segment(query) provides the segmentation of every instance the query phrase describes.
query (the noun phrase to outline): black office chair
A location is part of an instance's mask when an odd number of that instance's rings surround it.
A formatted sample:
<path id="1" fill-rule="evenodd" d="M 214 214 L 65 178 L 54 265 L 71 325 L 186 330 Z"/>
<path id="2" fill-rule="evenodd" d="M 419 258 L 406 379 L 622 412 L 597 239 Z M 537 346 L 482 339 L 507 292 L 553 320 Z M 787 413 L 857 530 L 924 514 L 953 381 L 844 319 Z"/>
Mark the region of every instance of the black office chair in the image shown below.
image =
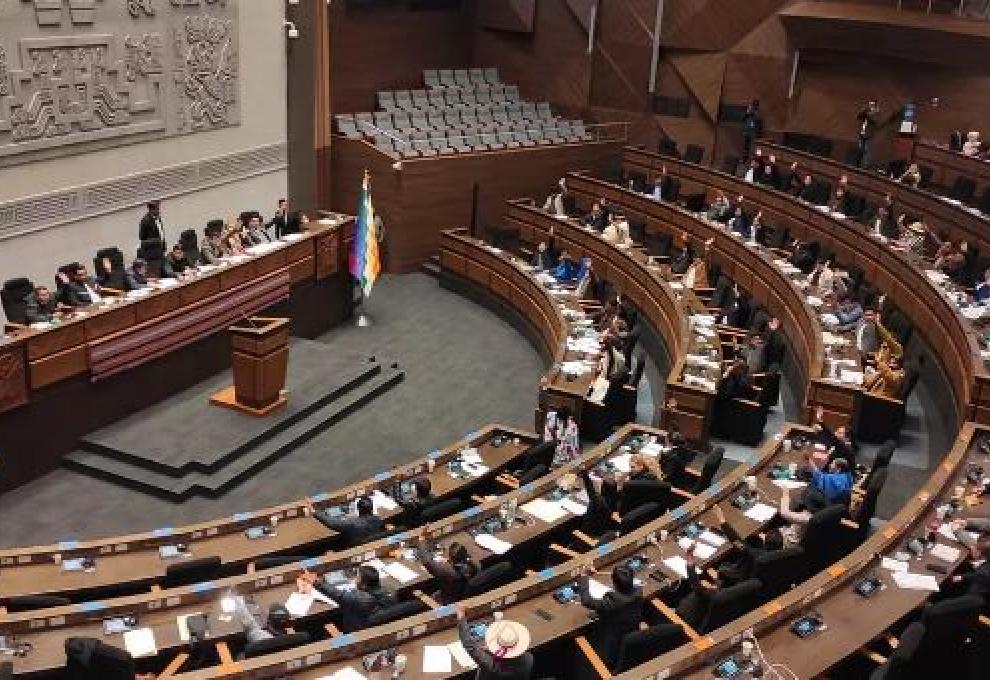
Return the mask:
<path id="1" fill-rule="evenodd" d="M 123 649 L 107 644 L 93 638 L 69 637 L 64 643 L 66 658 L 66 677 L 76 680 L 134 680 L 136 671 L 134 661 L 130 654 Z"/>
<path id="2" fill-rule="evenodd" d="M 624 514 L 621 518 L 619 526 L 619 531 L 621 535 L 625 535 L 664 515 L 665 507 L 661 503 L 653 502 L 648 502 Z"/>
<path id="3" fill-rule="evenodd" d="M 258 558 L 253 562 L 255 570 L 259 571 L 294 564 L 307 559 L 307 556 L 283 555 Z"/>
<path id="4" fill-rule="evenodd" d="M 917 657 L 925 635 L 925 626 L 918 622 L 913 622 L 905 628 L 898 640 L 898 644 L 885 663 L 875 669 L 868 680 L 913 680 L 921 676 L 916 673 L 917 665 Z"/>
<path id="5" fill-rule="evenodd" d="M 515 570 L 511 562 L 499 562 L 483 569 L 468 581 L 465 593 L 465 598 L 474 596 L 488 591 L 509 583 L 514 577 Z"/>
<path id="6" fill-rule="evenodd" d="M 197 234 L 194 229 L 187 229 L 181 232 L 179 242 L 182 247 L 184 255 L 192 266 L 198 266 L 201 262 L 201 253 L 199 247 Z"/>
<path id="7" fill-rule="evenodd" d="M 960 176 L 955 179 L 949 194 L 950 198 L 960 201 L 962 203 L 967 204 L 971 202 L 974 196 L 976 189 L 976 183 L 971 178 Z"/>
<path id="8" fill-rule="evenodd" d="M 679 157 L 676 141 L 668 137 L 661 137 L 658 142 L 658 154 L 663 155 L 670 156 L 675 158 Z"/>
<path id="9" fill-rule="evenodd" d="M 518 479 L 520 485 L 528 484 L 537 480 L 547 474 L 549 468 L 545 465 L 539 464 L 534 466 L 523 473 Z"/>
<path id="10" fill-rule="evenodd" d="M 968 640 L 980 627 L 979 618 L 986 606 L 986 600 L 980 595 L 971 594 L 944 600 L 928 606 L 922 611 L 919 621 L 926 629 L 915 659 L 916 669 L 926 674 L 920 677 L 966 677 L 965 670 L 970 660 L 971 645 L 966 644 Z"/>
<path id="11" fill-rule="evenodd" d="M 804 533 L 800 544 L 806 555 L 804 576 L 809 576 L 818 572 L 835 562 L 844 550 L 840 540 L 842 523 L 846 510 L 844 505 L 836 504 L 827 507 L 814 513 L 809 521 Z"/>
<path id="12" fill-rule="evenodd" d="M 450 498 L 428 506 L 421 511 L 420 516 L 420 520 L 423 525 L 434 522 L 452 515 L 460 511 L 464 505 L 464 501 L 459 498 Z"/>
<path id="13" fill-rule="evenodd" d="M 417 598 L 385 607 L 379 610 L 370 615 L 368 619 L 368 627 L 373 627 L 386 624 L 416 615 L 426 610 L 426 606 L 422 601 Z"/>
<path id="14" fill-rule="evenodd" d="M 218 555 L 172 564 L 167 567 L 162 584 L 162 588 L 171 588 L 209 581 L 221 577 L 222 562 Z"/>
<path id="15" fill-rule="evenodd" d="M 718 446 L 712 449 L 705 457 L 701 470 L 701 474 L 696 481 L 694 485 L 690 490 L 693 494 L 701 493 L 709 488 L 723 461 L 725 452 L 724 447 Z"/>
<path id="16" fill-rule="evenodd" d="M 689 144 L 685 146 L 684 160 L 690 163 L 701 164 L 704 156 L 704 148 L 695 144 Z"/>
<path id="17" fill-rule="evenodd" d="M 63 597 L 48 595 L 26 595 L 10 597 L 0 600 L 9 613 L 15 613 L 58 607 L 67 606 L 71 604 L 71 600 Z"/>
<path id="18" fill-rule="evenodd" d="M 27 278 L 20 277 L 5 281 L 0 292 L 0 301 L 8 322 L 16 324 L 26 324 L 26 297 L 34 291 L 34 284 Z"/>
<path id="19" fill-rule="evenodd" d="M 738 584 L 720 589 L 709 596 L 704 604 L 693 611 L 687 603 L 690 601 L 695 605 L 699 604 L 690 594 L 678 608 L 677 613 L 699 633 L 703 634 L 721 627 L 753 609 L 758 602 L 759 594 L 764 585 L 756 578 L 746 580 Z"/>
<path id="20" fill-rule="evenodd" d="M 634 631 L 625 635 L 621 641 L 614 673 L 623 673 L 678 647 L 686 641 L 686 637 L 682 627 L 674 624 L 658 624 L 643 630 Z"/>
<path id="21" fill-rule="evenodd" d="M 671 483 L 665 480 L 631 480 L 623 486 L 620 496 L 620 507 L 624 515 L 649 503 L 659 504 L 664 512 L 672 505 L 672 490 Z"/>
<path id="22" fill-rule="evenodd" d="M 556 447 L 556 442 L 552 440 L 541 442 L 529 448 L 521 455 L 518 469 L 519 477 L 528 470 L 538 465 L 542 465 L 548 468 L 552 465 Z"/>
<path id="23" fill-rule="evenodd" d="M 120 249 L 115 247 L 110 247 L 97 250 L 93 262 L 93 270 L 101 286 L 123 291 L 125 287 L 125 271 L 124 256 Z M 109 263 L 109 269 L 105 263 Z"/>
<path id="24" fill-rule="evenodd" d="M 801 564 L 805 558 L 804 551 L 800 546 L 791 546 L 783 549 L 767 551 L 757 554 L 754 560 L 752 576 L 760 581 L 764 586 L 761 597 L 764 602 L 768 601 L 786 592 L 797 582 L 801 572 Z"/>
<path id="25" fill-rule="evenodd" d="M 308 644 L 311 640 L 310 634 L 304 632 L 295 632 L 295 633 L 280 635 L 270 638 L 251 642 L 246 645 L 243 652 L 243 658 L 248 659 L 287 650 L 296 647 Z"/>

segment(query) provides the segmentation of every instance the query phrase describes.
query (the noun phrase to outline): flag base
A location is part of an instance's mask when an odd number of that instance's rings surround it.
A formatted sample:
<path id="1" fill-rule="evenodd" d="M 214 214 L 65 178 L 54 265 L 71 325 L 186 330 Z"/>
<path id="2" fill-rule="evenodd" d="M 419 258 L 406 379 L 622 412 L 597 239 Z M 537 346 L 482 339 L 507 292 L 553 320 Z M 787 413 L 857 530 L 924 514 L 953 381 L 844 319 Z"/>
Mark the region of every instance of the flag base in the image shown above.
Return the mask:
<path id="1" fill-rule="evenodd" d="M 361 310 L 359 310 L 354 325 L 357 327 L 363 328 L 370 327 L 374 325 L 373 320 Z"/>

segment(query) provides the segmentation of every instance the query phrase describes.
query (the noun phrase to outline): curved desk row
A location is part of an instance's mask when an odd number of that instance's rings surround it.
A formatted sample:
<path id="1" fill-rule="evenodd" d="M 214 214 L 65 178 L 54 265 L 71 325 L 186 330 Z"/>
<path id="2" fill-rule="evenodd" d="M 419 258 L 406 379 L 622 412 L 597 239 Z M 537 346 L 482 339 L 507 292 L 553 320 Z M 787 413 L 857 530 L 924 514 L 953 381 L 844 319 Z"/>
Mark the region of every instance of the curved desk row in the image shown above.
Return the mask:
<path id="1" fill-rule="evenodd" d="M 680 574 L 663 560 L 684 556 L 677 543 L 677 531 L 694 520 L 714 525 L 713 504 L 719 503 L 729 522 L 745 536 L 761 531 L 765 525 L 744 516 L 731 505 L 730 497 L 741 488 L 747 475 L 759 477 L 761 495 L 779 500 L 780 490 L 768 481 L 762 473 L 775 463 L 786 464 L 797 457 L 797 451 L 785 452 L 779 441 L 773 441 L 753 454 L 747 463 L 738 467 L 708 490 L 667 513 L 657 520 L 618 539 L 504 586 L 461 602 L 471 619 L 490 619 L 493 611 L 501 611 L 509 619 L 521 622 L 530 629 L 533 648 L 542 648 L 571 638 L 582 631 L 589 622 L 586 610 L 578 604 L 562 605 L 553 598 L 553 591 L 573 580 L 581 566 L 591 560 L 603 579 L 612 567 L 634 556 L 645 557 L 651 567 L 674 579 Z M 349 667 L 360 671 L 362 655 L 390 648 L 408 657 L 405 678 L 453 678 L 468 672 L 455 662 L 449 672 L 422 673 L 424 645 L 445 645 L 456 640 L 454 610 L 447 605 L 395 623 L 332 638 L 329 645 L 325 642 L 301 647 L 260 658 L 235 662 L 219 669 L 227 678 L 270 678 L 287 674 L 302 678 L 323 678 Z M 598 455 L 608 455 L 638 433 L 655 431 L 629 425 L 619 430 L 614 438 L 597 447 Z M 182 673 L 175 677 L 185 680 L 199 680 L 214 676 L 218 669 Z M 651 596 L 658 587 L 652 579 L 644 578 L 644 590 Z M 808 430 L 787 424 L 782 431 L 788 436 Z M 660 541 L 658 535 L 661 530 L 670 532 L 666 541 Z M 550 615 L 549 621 L 536 613 L 540 609 Z M 705 638 L 697 637 L 692 644 L 702 644 Z"/>
<path id="2" fill-rule="evenodd" d="M 755 147 L 775 156 L 781 167 L 797 162 L 799 167 L 817 177 L 827 179 L 835 186 L 842 175 L 848 176 L 848 191 L 862 195 L 875 205 L 880 204 L 888 193 L 893 199 L 897 215 L 904 212 L 922 216 L 935 233 L 946 232 L 952 240 L 963 239 L 978 246 L 983 254 L 990 254 L 990 238 L 987 228 L 990 223 L 990 217 L 975 209 L 941 197 L 925 189 L 913 188 L 897 182 L 887 176 L 861 169 L 826 158 L 791 149 L 781 145 L 761 140 Z"/>
<path id="3" fill-rule="evenodd" d="M 194 558 L 220 556 L 226 573 L 243 572 L 253 560 L 279 555 L 306 555 L 321 552 L 331 545 L 336 534 L 308 514 L 304 499 L 293 502 L 184 527 L 154 529 L 150 532 L 88 541 L 66 540 L 58 544 L 0 551 L 0 606 L 6 597 L 37 595 L 57 595 L 80 599 L 141 592 L 162 579 L 168 566 Z M 489 425 L 442 450 L 436 450 L 427 456 L 334 491 L 315 493 L 311 497 L 316 508 L 340 505 L 378 489 L 389 491 L 399 479 L 413 475 L 426 475 L 431 480 L 433 492 L 438 499 L 470 494 L 473 487 L 491 478 L 517 458 L 536 438 L 531 434 L 503 426 Z M 477 449 L 489 471 L 479 478 L 459 479 L 446 475 L 446 464 L 467 447 Z M 96 559 L 96 569 L 90 572 L 62 570 L 63 562 L 84 557 Z M 188 554 L 165 560 L 160 555 L 160 547 L 186 545 Z M 246 529 L 259 526 L 274 526 L 277 531 L 260 539 L 247 539 Z M 498 434 L 509 440 L 497 448 L 492 445 L 492 440 Z M 381 513 L 386 520 L 397 515 L 393 510 Z"/>
<path id="4" fill-rule="evenodd" d="M 892 296 L 896 304 L 931 348 L 937 348 L 936 357 L 952 387 L 958 423 L 972 419 L 978 422 L 990 422 L 990 375 L 984 361 L 979 333 L 946 296 L 943 290 L 932 284 L 912 255 L 895 251 L 867 235 L 865 227 L 850 220 L 839 219 L 777 190 L 749 183 L 730 175 L 637 149 L 627 148 L 624 152 L 624 167 L 655 175 L 665 165 L 670 174 L 682 180 L 682 191 L 692 187 L 706 193 L 720 190 L 731 196 L 740 195 L 763 211 L 764 223 L 787 227 L 792 237 L 805 241 L 816 241 L 824 248 L 832 251 L 844 267 L 859 267 L 864 273 L 865 279 Z M 828 398 L 817 394 L 817 386 L 809 396 L 809 405 L 820 404 L 828 411 L 835 408 Z"/>
<path id="5" fill-rule="evenodd" d="M 962 517 L 990 517 L 990 505 L 972 495 L 975 487 L 966 481 L 967 465 L 972 462 L 987 466 L 987 455 L 978 451 L 977 442 L 988 435 L 987 429 L 968 422 L 962 428 L 953 448 L 926 483 L 887 524 L 852 553 L 815 577 L 761 608 L 713 632 L 704 646 L 682 647 L 619 677 L 629 679 L 676 677 L 711 678 L 715 664 L 737 652 L 742 634 L 750 628 L 761 642 L 762 650 L 768 662 L 784 664 L 800 678 L 816 677 L 872 641 L 892 624 L 926 601 L 929 592 L 900 588 L 894 582 L 891 572 L 880 566 L 878 556 L 887 557 L 900 550 L 907 551 L 906 544 L 911 537 L 926 533 L 926 528 L 935 518 L 935 507 L 951 501 L 958 485 L 966 488 Z M 950 573 L 963 561 L 966 550 L 959 550 L 956 560 L 938 560 L 928 549 L 922 557 L 909 562 L 910 572 L 931 575 L 942 581 L 947 576 L 928 572 L 925 565 L 938 564 Z M 790 625 L 799 617 L 811 611 L 818 611 L 829 628 L 801 641 L 790 630 Z M 861 579 L 871 575 L 878 576 L 886 587 L 867 601 L 853 591 Z M 938 535 L 936 543 L 956 549 L 962 547 L 953 540 Z"/>
<path id="6" fill-rule="evenodd" d="M 604 181 L 578 174 L 570 174 L 567 185 L 582 206 L 587 207 L 595 200 L 604 198 L 607 203 L 620 206 L 625 212 L 627 218 L 644 222 L 647 234 L 659 232 L 676 233 L 685 230 L 698 245 L 711 239 L 709 263 L 716 265 L 771 314 L 779 318 L 794 359 L 791 364 L 797 372 L 798 384 L 804 388 L 822 378 L 825 354 L 821 328 L 816 315 L 807 305 L 803 294 L 773 261 L 771 254 L 758 251 L 724 230 L 680 208 Z M 677 382 L 670 386 L 679 408 L 683 402 Z M 579 229 L 586 237 L 605 243 L 594 234 Z M 836 383 L 835 389 L 845 389 Z M 835 398 L 836 403 L 845 403 Z"/>
<path id="7" fill-rule="evenodd" d="M 929 167 L 933 170 L 932 181 L 941 187 L 951 187 L 958 177 L 966 178 L 972 180 L 975 185 L 975 196 L 980 198 L 990 186 L 990 162 L 964 155 L 960 152 L 952 151 L 948 147 L 930 142 L 916 142 L 913 149 L 912 160 L 920 165 Z"/>

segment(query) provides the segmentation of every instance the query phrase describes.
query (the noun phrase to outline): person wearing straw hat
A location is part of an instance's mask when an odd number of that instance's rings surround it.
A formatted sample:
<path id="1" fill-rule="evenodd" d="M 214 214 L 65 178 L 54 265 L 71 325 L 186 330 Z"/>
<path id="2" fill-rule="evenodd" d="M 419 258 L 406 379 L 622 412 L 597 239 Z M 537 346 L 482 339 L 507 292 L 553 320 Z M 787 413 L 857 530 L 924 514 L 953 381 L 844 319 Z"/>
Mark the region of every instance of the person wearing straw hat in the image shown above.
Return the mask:
<path id="1" fill-rule="evenodd" d="M 526 627 L 519 623 L 502 619 L 497 619 L 488 625 L 484 639 L 478 640 L 471 634 L 463 605 L 458 604 L 456 608 L 459 638 L 466 651 L 478 666 L 476 680 L 528 680 L 533 672 L 534 657 L 528 650 L 531 640 L 530 633 Z"/>

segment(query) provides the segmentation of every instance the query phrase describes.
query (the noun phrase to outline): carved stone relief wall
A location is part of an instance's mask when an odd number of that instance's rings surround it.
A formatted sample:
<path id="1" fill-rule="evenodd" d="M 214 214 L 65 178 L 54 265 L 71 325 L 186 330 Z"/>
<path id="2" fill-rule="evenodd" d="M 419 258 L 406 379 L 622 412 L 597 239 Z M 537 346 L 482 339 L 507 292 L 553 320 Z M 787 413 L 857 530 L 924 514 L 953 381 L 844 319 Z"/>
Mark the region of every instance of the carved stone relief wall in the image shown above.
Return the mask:
<path id="1" fill-rule="evenodd" d="M 237 0 L 3 0 L 5 16 L 0 23 L 0 164 L 78 153 L 95 148 L 223 128 L 240 123 Z"/>

